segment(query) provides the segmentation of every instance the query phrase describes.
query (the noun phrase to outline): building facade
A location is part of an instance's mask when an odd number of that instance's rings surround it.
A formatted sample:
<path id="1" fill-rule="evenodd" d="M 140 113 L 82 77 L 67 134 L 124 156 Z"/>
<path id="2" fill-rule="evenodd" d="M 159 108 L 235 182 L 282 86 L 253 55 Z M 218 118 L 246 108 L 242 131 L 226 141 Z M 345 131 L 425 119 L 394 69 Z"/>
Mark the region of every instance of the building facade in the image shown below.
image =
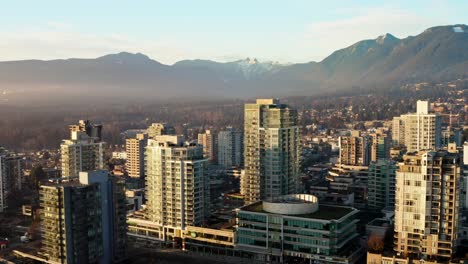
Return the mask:
<path id="1" fill-rule="evenodd" d="M 461 201 L 460 205 L 464 210 L 468 209 L 468 141 L 465 141 L 463 145 L 463 158 L 462 179 L 462 184 Z"/>
<path id="2" fill-rule="evenodd" d="M 236 167 L 241 167 L 243 164 L 243 150 L 242 133 L 237 131 L 233 127 L 229 127 L 222 131 L 218 132 L 218 141 L 217 158 L 218 164 L 224 166 L 225 168 Z"/>
<path id="3" fill-rule="evenodd" d="M 23 157 L 9 151 L 4 148 L 0 147 L 0 213 L 7 209 L 10 197 L 9 197 L 14 191 L 22 190 L 23 174 L 23 170 L 25 165 Z"/>
<path id="4" fill-rule="evenodd" d="M 461 160 L 458 153 L 450 153 L 446 151 L 421 151 L 415 154 L 405 155 L 396 173 L 395 223 L 395 241 L 394 250 L 400 256 L 405 256 L 416 259 L 434 260 L 449 262 L 453 256 L 457 243 L 457 236 L 459 216 L 460 182 L 460 174 Z"/>
<path id="5" fill-rule="evenodd" d="M 176 133 L 175 128 L 172 126 L 166 123 L 152 123 L 148 128 L 146 131 L 149 139 L 155 139 L 156 136 L 165 135 L 175 135 Z"/>
<path id="6" fill-rule="evenodd" d="M 71 131 L 71 139 L 63 140 L 60 147 L 61 153 L 61 163 L 62 175 L 66 177 L 69 176 L 77 176 L 82 171 L 88 171 L 102 169 L 104 168 L 104 159 L 103 161 L 105 143 L 89 136 L 84 131 Z"/>
<path id="7" fill-rule="evenodd" d="M 268 198 L 283 195 L 296 193 L 300 169 L 300 140 L 298 123 L 297 118 L 297 111 L 284 104 L 280 104 L 278 100 L 272 99 L 257 99 L 255 104 L 245 104 L 244 127 L 244 162 L 245 172 L 241 180 L 241 192 L 245 198 L 245 202 L 249 203 Z"/>
<path id="8" fill-rule="evenodd" d="M 376 162 L 377 161 L 381 159 L 389 159 L 390 157 L 391 139 L 389 135 L 381 131 L 378 132 L 372 133 L 369 135 L 372 139 L 371 148 L 370 161 Z"/>
<path id="9" fill-rule="evenodd" d="M 392 146 L 400 146 L 404 145 L 405 141 L 404 127 L 402 117 L 400 116 L 398 117 L 394 117 L 392 121 Z"/>
<path id="10" fill-rule="evenodd" d="M 208 160 L 203 157 L 203 147 L 194 143 L 185 142 L 182 136 L 167 136 L 158 136 L 154 139 L 149 139 L 145 154 L 146 160 L 146 193 L 147 201 L 146 205 L 148 219 L 153 222 L 160 225 L 183 229 L 187 226 L 202 226 L 208 216 L 209 210 L 209 181 L 207 167 Z"/>
<path id="11" fill-rule="evenodd" d="M 126 151 L 127 155 L 126 164 L 126 170 L 129 176 L 135 178 L 139 178 L 143 180 L 145 175 L 145 162 L 144 158 L 145 148 L 147 144 L 148 137 L 147 134 L 139 133 L 133 138 L 126 139 Z"/>
<path id="12" fill-rule="evenodd" d="M 203 153 L 204 157 L 210 161 L 211 163 L 215 163 L 217 160 L 216 153 L 217 155 L 217 139 L 214 133 L 210 130 L 205 130 L 205 132 L 203 133 L 199 133 L 198 136 L 198 144 L 202 145 L 203 147 Z"/>
<path id="13" fill-rule="evenodd" d="M 42 236 L 42 245 L 39 254 L 50 263 L 113 263 L 123 259 L 126 255 L 126 220 L 124 183 L 110 176 L 107 171 L 82 172 L 78 177 L 63 178 L 43 184 L 40 189 L 40 203 L 42 210 L 41 216 Z"/>
<path id="14" fill-rule="evenodd" d="M 78 132 L 78 131 L 86 133 L 89 137 L 93 138 L 96 142 L 98 142 L 102 140 L 102 124 L 98 123 L 93 123 L 89 120 L 79 120 L 78 124 L 70 125 L 69 127 L 70 133 L 74 132 Z"/>
<path id="15" fill-rule="evenodd" d="M 379 211 L 387 207 L 393 207 L 395 204 L 395 175 L 397 167 L 394 161 L 390 160 L 380 159 L 375 162 L 371 162 L 368 169 L 368 209 Z"/>
<path id="16" fill-rule="evenodd" d="M 429 113 L 429 101 L 417 101 L 417 109 L 416 113 L 411 113 L 395 117 L 393 121 L 393 144 L 406 146 L 408 152 L 412 152 L 422 150 L 431 150 L 438 149 L 441 145 L 441 115 L 434 113 Z"/>
<path id="17" fill-rule="evenodd" d="M 356 224 L 359 220 L 355 218 L 359 210 L 349 207 L 319 205 L 316 197 L 312 195 L 297 194 L 277 197 L 272 200 L 256 202 L 237 209 L 237 220 L 236 245 L 239 250 L 257 254 L 257 259 L 266 263 L 294 263 L 300 259 L 320 263 L 354 263 L 360 258 L 362 251 L 356 240 L 358 236 L 356 229 Z"/>
<path id="18" fill-rule="evenodd" d="M 371 159 L 372 137 L 365 135 L 361 135 L 361 131 L 352 131 L 350 136 L 339 136 L 339 146 L 340 150 L 339 157 L 339 163 L 344 165 L 357 166 L 367 166 Z"/>
<path id="19" fill-rule="evenodd" d="M 461 147 L 463 143 L 462 141 L 463 135 L 463 130 L 460 128 L 456 128 L 448 126 L 449 127 L 447 127 L 441 131 L 441 147 L 445 147 L 446 148 L 451 143 L 455 143 L 457 147 Z"/>

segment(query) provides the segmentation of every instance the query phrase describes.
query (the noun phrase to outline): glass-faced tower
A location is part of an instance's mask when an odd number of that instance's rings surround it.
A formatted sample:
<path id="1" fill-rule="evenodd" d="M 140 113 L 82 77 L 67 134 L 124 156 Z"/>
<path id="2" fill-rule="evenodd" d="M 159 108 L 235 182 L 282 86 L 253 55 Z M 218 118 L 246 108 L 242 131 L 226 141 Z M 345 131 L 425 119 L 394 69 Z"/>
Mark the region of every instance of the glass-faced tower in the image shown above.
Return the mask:
<path id="1" fill-rule="evenodd" d="M 280 104 L 278 100 L 272 99 L 257 99 L 255 104 L 245 104 L 244 127 L 244 157 L 245 171 L 241 180 L 241 192 L 244 196 L 245 202 L 249 203 L 282 195 L 296 193 L 298 183 L 300 160 L 300 143 L 299 130 L 297 118 L 297 111 L 284 104 Z"/>

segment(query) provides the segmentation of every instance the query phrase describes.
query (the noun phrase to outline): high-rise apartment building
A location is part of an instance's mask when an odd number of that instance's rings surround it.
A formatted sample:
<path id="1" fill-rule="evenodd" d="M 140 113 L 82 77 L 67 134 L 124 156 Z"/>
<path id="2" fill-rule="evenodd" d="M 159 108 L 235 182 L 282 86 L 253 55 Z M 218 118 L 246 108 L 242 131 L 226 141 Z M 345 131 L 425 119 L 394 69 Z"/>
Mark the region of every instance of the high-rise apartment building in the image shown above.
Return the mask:
<path id="1" fill-rule="evenodd" d="M 405 140 L 404 127 L 402 118 L 401 116 L 399 117 L 394 117 L 392 121 L 392 146 L 399 146 L 404 145 Z"/>
<path id="2" fill-rule="evenodd" d="M 368 195 L 368 208 L 372 210 L 380 211 L 386 207 L 393 207 L 395 203 L 395 175 L 397 167 L 394 161 L 387 159 L 381 159 L 370 163 L 368 169 L 367 179 Z"/>
<path id="3" fill-rule="evenodd" d="M 66 177 L 69 176 L 77 176 L 80 171 L 88 171 L 102 169 L 104 168 L 103 156 L 105 143 L 93 137 L 89 137 L 84 131 L 71 131 L 71 139 L 63 140 L 60 148 L 61 150 L 61 163 L 62 175 Z"/>
<path id="4" fill-rule="evenodd" d="M 411 113 L 403 115 L 399 117 L 394 117 L 393 122 L 393 132 L 392 132 L 394 144 L 406 146 L 408 152 L 412 152 L 422 150 L 433 150 L 439 148 L 441 144 L 441 116 L 436 113 L 429 113 L 429 101 L 417 101 L 417 109 L 416 113 Z"/>
<path id="5" fill-rule="evenodd" d="M 78 177 L 73 177 L 58 179 L 52 182 L 44 183 L 40 189 L 40 203 L 42 210 L 41 218 L 42 234 L 42 246 L 39 253 L 50 263 L 113 263 L 124 258 L 126 254 L 126 218 L 124 186 L 123 182 L 109 175 L 106 170 L 87 172 L 81 172 Z"/>
<path id="6" fill-rule="evenodd" d="M 266 199 L 283 195 L 296 193 L 298 182 L 300 166 L 300 140 L 298 123 L 297 118 L 297 111 L 284 104 L 280 104 L 278 100 L 272 99 L 257 99 L 256 104 L 245 104 L 244 127 L 244 162 L 245 172 L 241 179 L 241 193 L 244 195 L 246 203 L 254 202 L 262 199 Z"/>
<path id="7" fill-rule="evenodd" d="M 460 206 L 464 209 L 468 209 L 468 141 L 465 141 L 463 145 L 463 153 L 462 151 L 463 158 L 462 179 L 462 187 L 461 198 L 461 202 Z"/>
<path id="8" fill-rule="evenodd" d="M 453 256 L 456 247 L 459 216 L 460 174 L 461 159 L 458 153 L 450 153 L 446 151 L 422 151 L 405 156 L 396 173 L 395 226 L 395 242 L 394 249 L 399 256 L 413 258 L 418 260 L 422 259 L 427 261 L 436 259 L 441 263 L 448 263 Z"/>
<path id="9" fill-rule="evenodd" d="M 216 162 L 216 151 L 217 147 L 216 144 L 217 140 L 215 134 L 210 130 L 205 130 L 205 132 L 203 133 L 199 133 L 198 136 L 198 144 L 202 145 L 203 147 L 203 153 L 204 157 L 208 159 L 211 163 Z"/>
<path id="10" fill-rule="evenodd" d="M 374 161 L 374 162 L 381 159 L 389 159 L 390 157 L 391 139 L 387 134 L 382 131 L 377 131 L 377 132 L 369 134 L 372 140 L 371 147 L 370 161 Z"/>
<path id="11" fill-rule="evenodd" d="M 339 157 L 339 163 L 344 165 L 357 166 L 366 166 L 370 163 L 371 157 L 372 137 L 365 135 L 361 135 L 361 131 L 351 131 L 351 136 L 341 136 L 339 139 L 339 146 L 340 150 Z"/>
<path id="12" fill-rule="evenodd" d="M 184 142 L 183 136 L 162 135 L 164 136 L 158 136 L 154 139 L 149 139 L 145 154 L 146 160 L 146 195 L 147 201 L 146 206 L 148 219 L 160 225 L 181 229 L 183 230 L 186 226 L 201 226 L 205 221 L 209 212 L 209 181 L 207 167 L 208 160 L 203 157 L 203 146 L 194 143 Z"/>
<path id="13" fill-rule="evenodd" d="M 448 147 L 450 143 L 455 143 L 457 147 L 461 147 L 463 143 L 462 140 L 463 136 L 463 132 L 461 128 L 456 128 L 448 126 L 441 131 L 441 147 L 445 147 L 446 148 Z"/>
<path id="14" fill-rule="evenodd" d="M 218 147 L 217 152 L 218 152 L 217 156 L 218 164 L 224 166 L 225 168 L 236 167 L 240 167 L 243 163 L 243 150 L 242 133 L 237 131 L 233 127 L 229 127 L 222 131 L 218 132 Z"/>
<path id="15" fill-rule="evenodd" d="M 0 147 L 0 213 L 4 211 L 8 207 L 8 203 L 9 199 L 14 199 L 14 197 L 9 197 L 12 192 L 16 190 L 21 190 L 22 188 L 23 175 L 24 161 L 23 157 L 9 151 L 2 147 Z"/>
<path id="16" fill-rule="evenodd" d="M 90 120 L 79 120 L 78 124 L 70 125 L 69 127 L 70 133 L 78 131 L 85 132 L 89 137 L 94 138 L 95 141 L 98 142 L 102 140 L 102 124 L 98 123 L 93 123 L 92 124 Z"/>
<path id="17" fill-rule="evenodd" d="M 166 123 L 153 123 L 148 127 L 147 131 L 148 137 L 149 139 L 153 139 L 157 136 L 164 135 L 175 135 L 176 133 L 175 128 L 172 126 Z"/>
<path id="18" fill-rule="evenodd" d="M 145 148 L 147 144 L 148 137 L 147 134 L 139 133 L 133 138 L 126 139 L 126 152 L 127 156 L 126 163 L 126 169 L 128 176 L 136 178 L 144 179 L 145 171 L 144 167 L 145 162 L 144 158 Z"/>
<path id="19" fill-rule="evenodd" d="M 465 141 L 463 145 L 463 162 L 465 166 L 468 166 L 468 141 Z"/>

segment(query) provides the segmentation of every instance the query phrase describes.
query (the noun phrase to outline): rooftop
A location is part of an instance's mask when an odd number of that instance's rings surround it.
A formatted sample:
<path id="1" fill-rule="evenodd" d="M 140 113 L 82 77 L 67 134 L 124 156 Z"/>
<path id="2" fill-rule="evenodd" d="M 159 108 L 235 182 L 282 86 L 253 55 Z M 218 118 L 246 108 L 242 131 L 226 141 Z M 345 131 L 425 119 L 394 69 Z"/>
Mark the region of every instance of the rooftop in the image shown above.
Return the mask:
<path id="1" fill-rule="evenodd" d="M 317 211 L 312 213 L 300 215 L 289 215 L 295 217 L 299 217 L 312 219 L 329 220 L 337 220 L 345 216 L 354 211 L 358 211 L 355 209 L 350 207 L 346 207 L 327 205 L 320 205 Z M 254 212 L 258 213 L 271 214 L 263 210 L 263 203 L 260 201 L 243 207 L 242 206 L 241 211 L 245 211 Z"/>
<path id="2" fill-rule="evenodd" d="M 378 218 L 374 219 L 366 225 L 371 226 L 386 227 L 390 225 L 390 220 L 381 218 Z"/>
<path id="3" fill-rule="evenodd" d="M 61 178 L 49 179 L 46 181 L 45 180 L 41 182 L 41 186 L 58 187 L 77 186 L 87 186 L 84 184 L 80 183 L 79 179 L 77 176 L 73 176 L 71 177 L 65 177 Z"/>

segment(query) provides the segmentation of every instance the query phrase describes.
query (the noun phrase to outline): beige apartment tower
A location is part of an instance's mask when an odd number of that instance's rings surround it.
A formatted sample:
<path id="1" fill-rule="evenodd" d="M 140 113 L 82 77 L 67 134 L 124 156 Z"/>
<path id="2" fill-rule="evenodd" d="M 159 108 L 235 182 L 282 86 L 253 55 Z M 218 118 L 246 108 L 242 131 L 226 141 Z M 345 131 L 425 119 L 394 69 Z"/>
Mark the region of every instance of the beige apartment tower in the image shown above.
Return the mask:
<path id="1" fill-rule="evenodd" d="M 94 140 L 97 142 L 102 140 L 102 129 L 103 125 L 99 123 L 93 123 L 89 120 L 79 120 L 78 124 L 69 125 L 69 127 L 70 133 L 79 131 L 84 132 L 90 137 L 95 139 Z"/>
<path id="2" fill-rule="evenodd" d="M 284 104 L 280 104 L 278 100 L 272 99 L 257 99 L 256 104 L 245 104 L 244 127 L 244 161 L 245 171 L 241 179 L 241 191 L 247 204 L 260 200 L 277 197 L 281 195 L 292 194 L 296 193 L 298 185 L 300 158 L 300 142 L 299 129 L 297 121 L 297 111 Z"/>
<path id="3" fill-rule="evenodd" d="M 91 137 L 83 131 L 77 131 L 71 130 L 71 139 L 63 140 L 60 147 L 61 153 L 61 163 L 62 175 L 66 177 L 69 176 L 77 176 L 80 171 L 88 171 L 102 169 L 104 168 L 103 156 L 105 143 L 96 137 Z"/>
<path id="4" fill-rule="evenodd" d="M 145 154 L 146 160 L 146 177 L 147 211 L 149 220 L 161 225 L 183 230 L 187 226 L 201 226 L 205 221 L 209 212 L 209 185 L 207 169 L 208 160 L 203 157 L 203 150 L 202 146 L 194 143 L 184 142 L 183 136 L 176 136 L 165 135 L 158 136 L 154 139 L 149 139 Z"/>
<path id="5" fill-rule="evenodd" d="M 157 137 L 155 136 L 166 135 L 172 135 L 176 134 L 174 127 L 166 123 L 153 123 L 148 127 L 147 132 L 149 140 L 150 139 L 154 139 Z"/>
<path id="6" fill-rule="evenodd" d="M 216 162 L 216 149 L 217 149 L 216 145 L 216 141 L 215 134 L 210 130 L 205 130 L 205 132 L 203 133 L 199 133 L 198 136 L 198 144 L 202 145 L 203 147 L 203 153 L 204 157 L 208 159 L 211 163 Z"/>
<path id="7" fill-rule="evenodd" d="M 347 136 L 341 136 L 339 139 L 339 145 L 340 149 L 339 160 L 340 164 L 354 166 L 367 166 L 371 160 L 371 156 L 372 138 L 366 135 L 361 135 L 361 131 L 351 131 L 351 135 Z"/>
<path id="8" fill-rule="evenodd" d="M 453 256 L 456 246 L 459 216 L 460 174 L 461 160 L 458 153 L 450 153 L 446 151 L 421 151 L 415 154 L 405 155 L 396 173 L 395 214 L 395 240 L 394 249 L 398 256 L 421 260 L 432 261 L 437 259 L 441 263 L 448 263 Z"/>
<path id="9" fill-rule="evenodd" d="M 418 101 L 416 113 L 411 113 L 403 115 L 399 117 L 394 117 L 393 122 L 393 129 L 392 133 L 394 145 L 402 145 L 406 146 L 408 152 L 412 152 L 422 150 L 431 150 L 438 149 L 441 144 L 441 116 L 435 113 L 429 113 L 429 101 Z"/>
<path id="10" fill-rule="evenodd" d="M 145 172 L 144 167 L 145 162 L 144 157 L 145 148 L 147 144 L 148 137 L 147 134 L 139 133 L 133 138 L 126 139 L 126 151 L 127 155 L 126 166 L 126 170 L 129 176 L 133 178 L 137 178 L 144 179 Z"/>
<path id="11" fill-rule="evenodd" d="M 377 131 L 368 135 L 372 138 L 371 148 L 370 159 L 370 161 L 375 162 L 379 160 L 386 159 L 390 159 L 391 138 L 388 134 L 382 131 Z"/>

